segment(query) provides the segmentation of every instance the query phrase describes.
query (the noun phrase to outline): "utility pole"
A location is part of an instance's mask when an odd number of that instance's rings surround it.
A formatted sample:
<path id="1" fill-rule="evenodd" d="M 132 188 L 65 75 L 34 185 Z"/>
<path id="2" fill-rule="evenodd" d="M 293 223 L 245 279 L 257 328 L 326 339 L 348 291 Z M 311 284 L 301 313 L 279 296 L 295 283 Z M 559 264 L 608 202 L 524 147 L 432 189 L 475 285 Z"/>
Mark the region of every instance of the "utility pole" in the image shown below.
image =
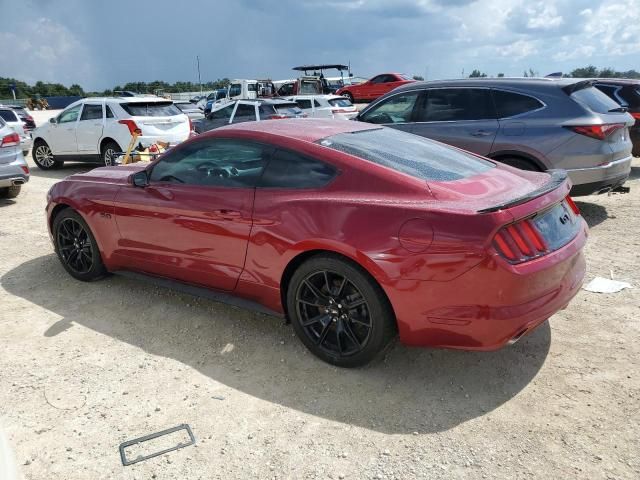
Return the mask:
<path id="1" fill-rule="evenodd" d="M 200 67 L 199 56 L 197 56 L 197 62 L 198 78 L 198 82 L 200 86 L 200 93 L 202 94 L 203 89 L 202 86 L 200 70 Z"/>

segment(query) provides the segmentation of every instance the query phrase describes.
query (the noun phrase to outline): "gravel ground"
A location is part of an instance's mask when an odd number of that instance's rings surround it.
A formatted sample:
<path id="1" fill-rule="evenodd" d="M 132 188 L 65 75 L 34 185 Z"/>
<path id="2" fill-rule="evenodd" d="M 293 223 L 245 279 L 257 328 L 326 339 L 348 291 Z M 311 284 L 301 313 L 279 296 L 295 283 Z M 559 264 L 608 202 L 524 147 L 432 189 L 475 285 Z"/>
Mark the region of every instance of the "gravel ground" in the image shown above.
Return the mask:
<path id="1" fill-rule="evenodd" d="M 393 346 L 379 362 L 360 370 L 340 370 L 312 357 L 295 338 L 291 327 L 272 317 L 181 294 L 147 283 L 116 275 L 88 285 L 68 277 L 54 255 L 44 224 L 45 193 L 56 180 L 89 167 L 72 163 L 60 171 L 44 172 L 34 168 L 30 182 L 15 201 L 0 200 L 0 425 L 18 468 L 18 478 L 33 479 L 396 478 L 547 478 L 624 479 L 640 478 L 640 368 L 639 288 L 609 295 L 580 292 L 570 306 L 516 345 L 491 353 L 472 353 Z M 587 248 L 588 280 L 598 275 L 640 284 L 638 249 L 640 245 L 640 160 L 635 159 L 629 195 L 583 197 L 578 203 L 592 230 Z M 126 468 L 121 465 L 117 447 L 121 442 L 184 423 L 191 424 L 197 444 Z"/>

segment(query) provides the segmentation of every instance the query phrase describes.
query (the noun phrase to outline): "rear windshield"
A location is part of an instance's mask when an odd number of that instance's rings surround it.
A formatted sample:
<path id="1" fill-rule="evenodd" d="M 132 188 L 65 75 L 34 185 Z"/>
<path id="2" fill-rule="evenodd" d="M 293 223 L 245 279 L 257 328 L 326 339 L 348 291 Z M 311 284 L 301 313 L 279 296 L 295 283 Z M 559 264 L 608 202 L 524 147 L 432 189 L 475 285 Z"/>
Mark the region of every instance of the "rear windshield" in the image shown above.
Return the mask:
<path id="1" fill-rule="evenodd" d="M 19 121 L 18 117 L 17 116 L 13 111 L 4 109 L 5 110 L 0 110 L 0 117 L 2 117 L 5 121 L 10 122 L 15 122 Z"/>
<path id="2" fill-rule="evenodd" d="M 171 102 L 134 102 L 130 103 L 122 103 L 121 106 L 130 116 L 147 116 L 152 117 L 171 116 L 180 115 L 183 113 Z"/>
<path id="3" fill-rule="evenodd" d="M 331 106 L 338 107 L 351 107 L 352 105 L 350 101 L 348 99 L 344 98 L 334 98 L 336 99 L 332 99 L 328 100 L 328 101 Z"/>
<path id="4" fill-rule="evenodd" d="M 375 129 L 338 134 L 321 140 L 316 143 L 384 166 L 414 177 L 425 180 L 442 181 L 453 181 L 480 174 L 494 167 L 493 163 L 422 137 L 410 134 L 389 128 Z"/>
<path id="5" fill-rule="evenodd" d="M 579 103 L 593 112 L 598 113 L 607 113 L 614 109 L 620 108 L 620 105 L 614 101 L 601 91 L 594 87 L 589 87 L 578 90 L 571 94 L 571 98 L 575 99 Z"/>
<path id="6" fill-rule="evenodd" d="M 296 105 L 298 104 L 292 104 L 290 105 L 276 105 L 275 108 L 278 113 L 278 114 L 287 115 L 300 115 L 303 113 L 301 109 Z"/>

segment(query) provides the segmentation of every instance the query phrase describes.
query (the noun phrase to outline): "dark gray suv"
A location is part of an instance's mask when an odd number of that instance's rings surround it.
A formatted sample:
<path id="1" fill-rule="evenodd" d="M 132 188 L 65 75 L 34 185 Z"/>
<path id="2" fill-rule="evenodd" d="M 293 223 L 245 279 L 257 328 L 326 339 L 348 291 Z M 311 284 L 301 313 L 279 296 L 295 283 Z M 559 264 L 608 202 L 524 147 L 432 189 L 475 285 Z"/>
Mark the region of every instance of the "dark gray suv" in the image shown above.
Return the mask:
<path id="1" fill-rule="evenodd" d="M 356 120 L 389 126 L 449 144 L 519 168 L 530 170 L 566 169 L 573 183 L 572 196 L 606 192 L 621 186 L 626 180 L 630 172 L 632 143 L 629 138 L 629 128 L 635 120 L 622 108 L 593 86 L 593 81 L 562 79 L 500 79 L 466 79 L 412 83 L 395 89 L 368 106 L 357 116 Z"/>

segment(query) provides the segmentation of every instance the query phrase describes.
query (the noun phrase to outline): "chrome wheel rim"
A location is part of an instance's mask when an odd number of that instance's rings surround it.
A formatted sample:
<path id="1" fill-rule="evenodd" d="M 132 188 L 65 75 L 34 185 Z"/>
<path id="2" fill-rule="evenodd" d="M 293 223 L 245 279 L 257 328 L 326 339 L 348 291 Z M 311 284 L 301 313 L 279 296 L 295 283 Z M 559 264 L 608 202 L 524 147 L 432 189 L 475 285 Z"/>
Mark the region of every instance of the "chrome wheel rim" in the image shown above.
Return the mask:
<path id="1" fill-rule="evenodd" d="M 372 323 L 369 306 L 361 291 L 344 275 L 328 270 L 321 270 L 308 275 L 301 283 L 296 292 L 296 307 L 301 326 L 308 337 L 318 347 L 331 355 L 343 357 L 354 355 L 363 350 L 367 344 L 372 331 Z"/>
<path id="2" fill-rule="evenodd" d="M 116 151 L 115 150 L 111 148 L 107 148 L 104 153 L 104 158 L 103 158 L 105 166 L 113 166 L 114 164 L 114 159 L 116 155 Z"/>
<path id="3" fill-rule="evenodd" d="M 60 222 L 56 234 L 58 247 L 63 263 L 75 272 L 79 274 L 85 274 L 89 272 L 93 266 L 94 254 L 88 232 L 85 229 L 79 222 L 72 218 L 66 218 Z"/>
<path id="4" fill-rule="evenodd" d="M 36 148 L 35 153 L 35 161 L 39 164 L 45 167 L 50 167 L 54 165 L 54 157 L 49 147 L 45 145 L 41 145 Z"/>

